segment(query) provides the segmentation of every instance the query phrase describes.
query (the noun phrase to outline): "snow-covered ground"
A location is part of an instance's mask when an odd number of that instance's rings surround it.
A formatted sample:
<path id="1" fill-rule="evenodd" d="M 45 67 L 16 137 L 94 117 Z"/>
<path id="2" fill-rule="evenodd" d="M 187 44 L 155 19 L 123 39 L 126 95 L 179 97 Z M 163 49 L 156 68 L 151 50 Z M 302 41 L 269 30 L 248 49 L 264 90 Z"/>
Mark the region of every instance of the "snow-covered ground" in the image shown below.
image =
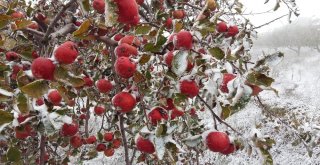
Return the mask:
<path id="1" fill-rule="evenodd" d="M 265 91 L 260 94 L 261 99 L 268 109 L 275 116 L 270 116 L 258 106 L 258 103 L 252 100 L 243 111 L 238 112 L 227 120 L 233 127 L 243 132 L 243 136 L 246 137 L 258 132 L 260 136 L 269 137 L 275 140 L 276 143 L 270 151 L 274 164 L 285 165 L 309 165 L 320 164 L 320 149 L 319 144 L 312 146 L 312 142 L 320 142 L 315 137 L 320 137 L 320 92 L 318 89 L 320 86 L 320 64 L 320 53 L 309 51 L 302 52 L 300 56 L 295 55 L 292 51 L 285 51 L 285 57 L 280 63 L 274 66 L 271 74 L 275 78 L 275 82 L 272 86 L 280 92 L 278 98 L 273 91 Z M 207 151 L 200 158 L 200 164 L 208 164 L 253 165 L 263 164 L 263 159 L 260 155 L 258 150 L 254 149 L 250 155 L 247 150 L 239 151 L 229 156 L 223 156 L 223 155 Z M 121 148 L 116 150 L 115 155 L 111 158 L 105 157 L 102 152 L 96 159 L 81 163 L 88 165 L 98 165 L 102 164 L 113 165 L 120 165 L 124 164 L 123 149 Z M 204 121 L 207 127 L 212 127 L 212 120 L 208 119 Z M 254 55 L 259 55 L 263 51 L 260 47 L 253 52 Z M 205 118 L 210 114 L 202 113 L 200 117 Z M 313 151 L 310 157 L 308 151 Z M 262 127 L 255 128 L 262 123 Z M 77 164 L 75 160 L 72 161 Z M 301 141 L 298 139 L 304 139 Z"/>

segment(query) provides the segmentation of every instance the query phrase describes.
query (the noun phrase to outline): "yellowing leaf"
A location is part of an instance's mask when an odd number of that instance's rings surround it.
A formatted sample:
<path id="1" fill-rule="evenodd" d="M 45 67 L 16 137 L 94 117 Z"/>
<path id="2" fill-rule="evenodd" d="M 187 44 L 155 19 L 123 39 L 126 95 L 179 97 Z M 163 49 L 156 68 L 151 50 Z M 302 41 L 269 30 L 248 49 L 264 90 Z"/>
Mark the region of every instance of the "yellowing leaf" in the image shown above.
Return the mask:
<path id="1" fill-rule="evenodd" d="M 26 27 L 32 23 L 32 21 L 23 19 L 24 20 L 16 20 L 15 23 L 17 27 L 17 30 L 26 28 Z"/>
<path id="2" fill-rule="evenodd" d="M 79 29 L 73 32 L 73 36 L 81 36 L 85 33 L 88 32 L 89 28 L 91 24 L 91 20 L 87 19 L 89 20 L 84 21 L 80 26 Z"/>
<path id="3" fill-rule="evenodd" d="M 20 88 L 22 92 L 30 96 L 30 97 L 39 98 L 45 94 L 45 92 L 46 94 L 49 88 L 47 82 L 44 80 L 37 80 L 35 81 L 30 83 Z"/>
<path id="4" fill-rule="evenodd" d="M 13 115 L 13 114 L 3 110 L 0 110 L 0 126 L 6 123 L 8 123 L 12 122 L 14 118 Z"/>

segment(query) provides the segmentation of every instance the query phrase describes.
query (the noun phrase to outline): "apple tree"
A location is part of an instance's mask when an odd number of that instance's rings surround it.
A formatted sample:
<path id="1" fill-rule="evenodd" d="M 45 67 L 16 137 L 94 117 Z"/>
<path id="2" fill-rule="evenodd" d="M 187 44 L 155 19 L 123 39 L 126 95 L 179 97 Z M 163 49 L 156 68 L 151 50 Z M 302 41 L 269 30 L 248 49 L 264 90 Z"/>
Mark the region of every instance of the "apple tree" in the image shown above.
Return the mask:
<path id="1" fill-rule="evenodd" d="M 66 1 L 52 0 L 25 1 L 21 0 L 0 1 L 0 46 L 1 50 L 0 73 L 0 102 L 0 144 L 1 162 L 11 162 L 23 164 L 67 164 L 72 156 L 82 161 L 92 159 L 102 154 L 111 158 L 116 150 L 121 150 L 126 164 L 135 164 L 139 162 L 164 164 L 175 162 L 195 161 L 203 151 L 209 150 L 218 154 L 228 155 L 239 150 L 248 150 L 254 148 L 261 151 L 266 163 L 273 163 L 268 151 L 272 146 L 272 140 L 256 136 L 250 137 L 246 136 L 225 121 L 229 117 L 244 108 L 250 100 L 264 90 L 272 90 L 271 85 L 274 80 L 268 76 L 268 67 L 262 58 L 257 62 L 251 60 L 249 51 L 253 44 L 252 39 L 256 34 L 255 27 L 242 14 L 243 5 L 237 0 L 110 0 L 70 0 Z M 275 11 L 280 3 L 285 3 L 293 11 L 295 1 L 277 1 Z M 214 123 L 211 129 L 205 126 L 203 120 L 209 120 Z M 200 117 L 203 113 L 210 114 Z"/>

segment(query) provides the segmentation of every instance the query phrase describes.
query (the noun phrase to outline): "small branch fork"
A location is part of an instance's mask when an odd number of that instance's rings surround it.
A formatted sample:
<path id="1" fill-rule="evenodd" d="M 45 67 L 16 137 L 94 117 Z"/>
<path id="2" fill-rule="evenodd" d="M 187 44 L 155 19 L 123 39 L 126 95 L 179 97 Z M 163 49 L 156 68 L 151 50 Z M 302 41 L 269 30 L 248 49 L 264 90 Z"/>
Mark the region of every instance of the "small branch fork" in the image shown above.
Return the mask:
<path id="1" fill-rule="evenodd" d="M 222 124 L 223 124 L 225 125 L 238 134 L 241 135 L 241 133 L 239 132 L 230 125 L 224 121 L 216 114 L 215 114 L 213 110 L 210 106 L 201 96 L 197 95 L 197 98 L 206 105 L 206 106 L 210 111 L 214 119 L 215 121 L 215 119 Z"/>
<path id="2" fill-rule="evenodd" d="M 282 124 L 283 125 L 288 128 L 292 130 L 293 130 L 293 132 L 303 143 L 303 144 L 308 152 L 312 152 L 312 149 L 308 146 L 307 142 L 303 139 L 297 131 L 296 129 L 285 123 L 285 121 L 284 121 L 280 118 L 275 115 L 270 111 L 266 107 L 262 102 L 259 96 L 256 96 L 257 101 L 256 99 L 256 101 L 259 105 L 262 110 L 266 112 L 271 116 L 277 118 Z"/>
<path id="3" fill-rule="evenodd" d="M 61 11 L 58 12 L 60 13 L 58 13 L 50 24 L 42 40 L 44 43 L 48 43 L 47 42 L 49 39 L 49 35 L 53 32 L 55 24 L 59 21 L 64 13 L 68 8 L 72 6 L 72 4 L 76 2 L 78 0 L 71 0 L 65 5 L 64 6 Z"/>
<path id="4" fill-rule="evenodd" d="M 286 16 L 288 16 L 288 14 L 284 14 L 286 15 L 283 15 L 277 18 L 273 19 L 273 20 L 259 26 L 252 28 L 254 29 L 258 29 L 267 25 L 269 25 L 269 24 L 274 22 Z"/>

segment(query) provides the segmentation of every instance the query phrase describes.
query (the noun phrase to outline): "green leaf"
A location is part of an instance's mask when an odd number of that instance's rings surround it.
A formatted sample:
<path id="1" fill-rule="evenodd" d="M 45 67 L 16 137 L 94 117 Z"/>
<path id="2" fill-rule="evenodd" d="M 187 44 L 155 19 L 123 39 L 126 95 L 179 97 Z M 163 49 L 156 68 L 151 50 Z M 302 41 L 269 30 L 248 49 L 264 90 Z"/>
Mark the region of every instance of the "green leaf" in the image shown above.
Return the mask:
<path id="1" fill-rule="evenodd" d="M 144 45 L 144 51 L 147 52 L 159 52 L 161 50 L 161 46 L 153 44 L 154 43 L 148 43 Z"/>
<path id="2" fill-rule="evenodd" d="M 253 71 L 255 72 L 250 73 L 247 77 L 247 79 L 249 82 L 250 83 L 257 85 L 262 85 L 267 87 L 271 86 L 271 85 L 274 81 L 275 80 L 261 73 L 257 72 Z"/>
<path id="3" fill-rule="evenodd" d="M 81 3 L 83 5 L 81 5 L 84 10 L 88 12 L 90 11 L 90 4 L 89 0 L 82 0 Z"/>
<path id="4" fill-rule="evenodd" d="M 33 60 L 32 53 L 33 49 L 33 45 L 29 44 L 21 44 L 23 45 L 19 45 L 15 47 L 15 51 L 23 58 L 30 61 Z"/>
<path id="5" fill-rule="evenodd" d="M 39 79 L 41 80 L 37 80 L 30 83 L 20 88 L 21 91 L 26 94 L 30 96 L 30 97 L 39 98 L 43 96 L 45 94 L 46 94 L 49 88 L 47 82 L 45 80 Z"/>
<path id="6" fill-rule="evenodd" d="M 24 95 L 25 94 L 19 93 L 17 99 L 17 106 L 19 110 L 22 114 L 28 114 L 29 112 L 28 100 L 26 96 Z"/>
<path id="7" fill-rule="evenodd" d="M 165 124 L 159 124 L 156 129 L 155 131 L 156 137 L 158 137 L 165 136 L 167 131 L 167 128 Z"/>
<path id="8" fill-rule="evenodd" d="M 232 112 L 232 108 L 231 110 L 230 106 L 221 106 L 222 108 L 221 120 L 222 119 L 224 120 L 231 116 Z"/>
<path id="9" fill-rule="evenodd" d="M 180 93 L 176 93 L 175 95 L 174 93 L 174 100 L 173 98 L 174 102 L 174 105 L 180 106 L 181 103 L 185 103 L 187 100 L 188 99 L 187 96 L 184 95 Z"/>
<path id="10" fill-rule="evenodd" d="M 83 36 L 84 34 L 84 33 L 88 32 L 89 28 L 91 24 L 91 20 L 89 19 L 85 20 L 80 26 L 79 29 L 73 32 L 73 36 Z"/>
<path id="11" fill-rule="evenodd" d="M 11 162 L 18 162 L 21 158 L 21 152 L 18 148 L 14 147 L 10 147 L 8 151 L 7 152 L 6 157 L 7 155 L 7 160 Z"/>
<path id="12" fill-rule="evenodd" d="M 0 14 L 0 29 L 4 28 L 6 26 L 10 23 L 11 17 L 11 16 L 3 14 Z"/>
<path id="13" fill-rule="evenodd" d="M 23 19 L 21 20 L 16 20 L 15 23 L 17 27 L 17 30 L 26 28 L 28 25 L 32 24 L 32 21 Z"/>
<path id="14" fill-rule="evenodd" d="M 264 160 L 263 165 L 273 165 L 273 160 L 272 155 L 269 153 L 270 152 L 262 147 L 259 147 L 260 150 L 262 155 L 264 158 Z"/>
<path id="15" fill-rule="evenodd" d="M 140 65 L 144 65 L 145 63 L 149 62 L 149 61 L 151 57 L 151 55 L 149 54 L 143 54 L 141 58 L 139 59 L 139 63 Z"/>
<path id="16" fill-rule="evenodd" d="M 144 24 L 140 25 L 135 29 L 135 34 L 138 35 L 144 35 L 149 33 L 152 27 L 148 25 L 142 25 Z"/>
<path id="17" fill-rule="evenodd" d="M 66 113 L 70 112 L 70 110 L 66 108 L 65 109 L 61 109 L 54 111 L 60 115 L 63 115 L 61 116 L 68 114 Z"/>
<path id="18" fill-rule="evenodd" d="M 183 22 L 177 21 L 176 21 L 174 25 L 174 31 L 175 33 L 180 32 L 183 28 Z"/>
<path id="19" fill-rule="evenodd" d="M 99 141 L 102 141 L 103 139 L 103 134 L 100 132 L 98 132 L 97 135 Z"/>
<path id="20" fill-rule="evenodd" d="M 210 48 L 209 51 L 210 54 L 214 57 L 219 60 L 223 59 L 225 56 L 225 54 L 223 50 L 218 47 L 213 47 L 215 48 Z"/>
<path id="21" fill-rule="evenodd" d="M 66 84 L 70 84 L 74 87 L 79 87 L 83 86 L 85 82 L 84 81 L 82 78 L 76 76 L 70 75 L 66 69 L 60 66 L 55 69 L 54 75 L 55 79 L 61 82 L 68 83 Z"/>
<path id="22" fill-rule="evenodd" d="M 13 114 L 3 110 L 0 110 L 0 126 L 6 123 L 8 123 L 12 122 L 14 118 L 13 115 Z"/>

